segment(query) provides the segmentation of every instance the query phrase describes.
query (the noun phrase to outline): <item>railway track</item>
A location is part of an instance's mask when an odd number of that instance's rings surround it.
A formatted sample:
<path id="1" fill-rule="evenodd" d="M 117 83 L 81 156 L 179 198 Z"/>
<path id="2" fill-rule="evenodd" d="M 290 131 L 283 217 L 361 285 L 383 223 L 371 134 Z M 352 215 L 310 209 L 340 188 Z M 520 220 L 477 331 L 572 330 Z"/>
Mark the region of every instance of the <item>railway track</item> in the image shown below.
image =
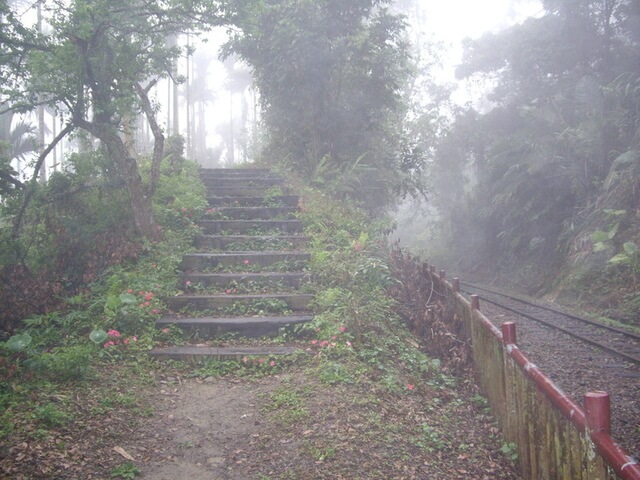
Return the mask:
<path id="1" fill-rule="evenodd" d="M 640 335 L 623 329 L 604 324 L 551 307 L 534 303 L 524 299 L 490 289 L 483 286 L 461 281 L 462 292 L 477 295 L 484 301 L 528 319 L 564 333 L 583 342 L 596 347 L 636 365 L 640 365 Z"/>

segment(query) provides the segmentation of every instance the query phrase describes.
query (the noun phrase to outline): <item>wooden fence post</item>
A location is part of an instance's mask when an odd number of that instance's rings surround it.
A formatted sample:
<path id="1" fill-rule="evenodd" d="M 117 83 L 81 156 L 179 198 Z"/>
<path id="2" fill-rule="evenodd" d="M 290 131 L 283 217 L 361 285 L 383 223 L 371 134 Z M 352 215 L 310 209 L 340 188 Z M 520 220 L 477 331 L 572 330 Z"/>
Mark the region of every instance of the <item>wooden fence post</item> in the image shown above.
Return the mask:
<path id="1" fill-rule="evenodd" d="M 474 310 L 478 310 L 480 309 L 480 305 L 479 296 L 477 295 L 472 295 L 470 296 L 471 300 L 471 309 Z"/>

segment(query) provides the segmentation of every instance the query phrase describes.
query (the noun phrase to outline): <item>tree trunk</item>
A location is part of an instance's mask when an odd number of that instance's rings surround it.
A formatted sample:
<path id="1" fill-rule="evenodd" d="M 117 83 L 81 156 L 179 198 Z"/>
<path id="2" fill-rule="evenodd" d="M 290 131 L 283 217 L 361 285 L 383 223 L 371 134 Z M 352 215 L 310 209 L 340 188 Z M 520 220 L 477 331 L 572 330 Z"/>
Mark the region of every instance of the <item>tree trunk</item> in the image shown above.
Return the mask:
<path id="1" fill-rule="evenodd" d="M 117 135 L 113 135 L 109 140 L 101 139 L 105 144 L 109 153 L 115 161 L 126 185 L 129 193 L 129 199 L 131 203 L 131 210 L 136 227 L 138 233 L 149 240 L 154 241 L 160 240 L 160 235 L 153 214 L 153 209 L 151 205 L 151 198 L 147 194 L 138 170 L 138 165 L 135 160 L 129 154 L 121 138 Z"/>
<path id="2" fill-rule="evenodd" d="M 151 241 L 160 241 L 160 235 L 156 225 L 153 213 L 151 197 L 147 194 L 139 172 L 136 160 L 130 156 L 125 144 L 118 132 L 108 125 L 102 125 L 76 119 L 78 125 L 103 142 L 110 157 L 114 160 L 120 175 L 124 181 L 130 198 L 131 208 L 137 233 Z"/>
<path id="3" fill-rule="evenodd" d="M 132 212 L 137 232 L 142 236 L 151 241 L 158 241 L 160 237 L 155 221 L 153 213 L 151 197 L 147 195 L 142 179 L 139 172 L 136 160 L 129 155 L 124 143 L 120 137 L 116 134 L 107 139 L 101 138 L 107 148 L 108 152 L 114 159 L 125 182 L 130 199 Z"/>

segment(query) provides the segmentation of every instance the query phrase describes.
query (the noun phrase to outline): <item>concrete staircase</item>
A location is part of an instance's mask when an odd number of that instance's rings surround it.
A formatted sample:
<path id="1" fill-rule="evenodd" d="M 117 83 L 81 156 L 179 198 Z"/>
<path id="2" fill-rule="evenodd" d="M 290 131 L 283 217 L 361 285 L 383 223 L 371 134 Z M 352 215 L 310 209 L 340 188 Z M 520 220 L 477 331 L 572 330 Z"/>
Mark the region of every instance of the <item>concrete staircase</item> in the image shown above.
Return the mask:
<path id="1" fill-rule="evenodd" d="M 311 257 L 303 249 L 307 239 L 302 234 L 302 223 L 295 218 L 298 202 L 297 196 L 290 195 L 281 178 L 264 169 L 201 169 L 200 174 L 207 188 L 209 208 L 201 224 L 203 233 L 195 241 L 197 252 L 183 256 L 178 288 L 184 293 L 164 300 L 172 313 L 156 322 L 159 329 L 173 324 L 198 338 L 199 343 L 223 334 L 235 333 L 248 338 L 276 335 L 284 328 L 311 321 L 309 306 L 312 296 L 299 291 L 306 279 L 305 267 Z M 294 348 L 283 346 L 214 346 L 200 344 L 155 349 L 150 355 L 162 359 L 241 358 L 246 355 L 285 355 L 295 352 Z"/>

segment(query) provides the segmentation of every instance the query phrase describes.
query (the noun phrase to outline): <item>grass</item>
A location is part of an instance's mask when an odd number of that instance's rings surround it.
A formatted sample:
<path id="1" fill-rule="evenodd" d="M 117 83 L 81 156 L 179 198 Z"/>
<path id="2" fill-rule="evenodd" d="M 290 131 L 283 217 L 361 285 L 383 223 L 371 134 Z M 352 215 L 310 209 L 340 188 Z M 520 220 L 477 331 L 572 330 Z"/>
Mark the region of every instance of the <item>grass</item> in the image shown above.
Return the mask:
<path id="1" fill-rule="evenodd" d="M 145 395 L 180 386 L 174 379 L 187 378 L 195 382 L 224 377 L 242 385 L 268 384 L 272 387 L 259 397 L 260 424 L 269 432 L 269 442 L 254 442 L 243 459 L 258 479 L 456 478 L 438 470 L 462 463 L 472 479 L 486 458 L 500 456 L 501 442 L 487 434 L 493 427 L 469 383 L 461 387 L 438 363 L 421 352 L 419 340 L 406 330 L 385 287 L 393 281 L 384 260 L 385 250 L 375 239 L 381 237 L 385 224 L 373 222 L 364 213 L 343 202 L 332 202 L 316 192 L 306 191 L 303 215 L 312 254 L 310 291 L 316 295 L 314 321 L 272 340 L 215 339 L 218 344 L 297 344 L 303 352 L 293 357 L 245 357 L 234 362 L 211 360 L 198 365 L 175 362 L 156 364 L 145 355 L 151 347 L 185 340 L 175 328 L 156 332 L 152 310 L 161 303 L 140 307 L 152 292 L 150 303 L 175 292 L 175 270 L 188 245 L 183 236 L 167 234 L 168 243 L 150 247 L 149 256 L 135 267 L 125 265 L 110 270 L 92 292 L 73 300 L 78 312 L 32 320 L 33 352 L 27 349 L 0 357 L 0 447 L 9 449 L 24 444 L 44 452 L 61 439 L 74 445 L 64 460 L 73 466 L 71 474 L 79 478 L 86 477 L 84 454 L 107 459 L 99 467 L 104 478 L 135 478 L 141 471 L 136 463 L 113 457 L 112 446 L 133 437 L 144 422 L 156 420 L 156 411 Z M 281 301 L 249 305 L 234 305 L 223 312 L 229 315 L 288 313 Z M 107 347 L 89 340 L 89 333 L 96 328 L 121 330 L 123 338 L 138 340 Z M 34 478 L 47 478 L 59 464 L 54 455 L 41 457 L 41 471 L 32 473 Z M 32 461 L 4 460 L 0 467 L 34 469 Z M 281 267 L 283 271 L 302 266 L 285 262 Z M 195 449 L 186 440 L 178 450 Z M 492 478 L 514 478 L 502 473 L 492 473 Z M 258 284 L 245 287 L 261 291 L 265 287 Z"/>

